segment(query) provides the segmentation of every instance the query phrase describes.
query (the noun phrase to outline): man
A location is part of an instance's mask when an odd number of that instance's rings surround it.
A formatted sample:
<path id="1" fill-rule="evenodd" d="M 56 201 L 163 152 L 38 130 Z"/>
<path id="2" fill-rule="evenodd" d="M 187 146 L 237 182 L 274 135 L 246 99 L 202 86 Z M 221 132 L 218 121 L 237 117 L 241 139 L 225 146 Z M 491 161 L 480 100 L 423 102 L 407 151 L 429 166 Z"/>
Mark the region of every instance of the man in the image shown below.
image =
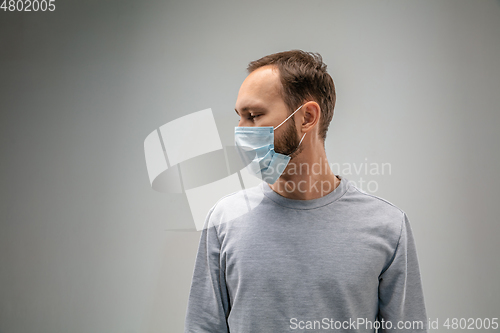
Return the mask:
<path id="1" fill-rule="evenodd" d="M 248 64 L 249 74 L 240 88 L 235 109 L 240 118 L 235 134 L 236 146 L 246 146 L 254 150 L 251 170 L 261 175 L 265 181 L 258 186 L 228 195 L 220 199 L 209 211 L 201 237 L 195 266 L 186 319 L 185 332 L 275 332 L 320 331 L 361 332 L 390 331 L 427 332 L 427 318 L 415 245 L 408 218 L 403 211 L 387 201 L 359 190 L 344 177 L 333 173 L 328 164 L 324 144 L 336 100 L 334 84 L 319 54 L 294 50 L 270 55 Z"/>

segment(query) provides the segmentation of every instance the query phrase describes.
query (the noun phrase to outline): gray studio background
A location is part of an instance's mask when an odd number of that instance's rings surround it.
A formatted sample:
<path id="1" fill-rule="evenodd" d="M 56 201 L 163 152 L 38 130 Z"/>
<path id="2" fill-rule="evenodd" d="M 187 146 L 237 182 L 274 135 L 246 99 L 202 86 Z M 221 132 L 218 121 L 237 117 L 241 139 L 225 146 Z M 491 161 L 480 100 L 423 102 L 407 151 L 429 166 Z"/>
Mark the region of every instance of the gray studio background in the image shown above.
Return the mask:
<path id="1" fill-rule="evenodd" d="M 56 1 L 56 12 L 22 13 L 0 12 L 0 221 L 0 332 L 74 332 L 181 332 L 200 232 L 169 231 L 172 225 L 179 229 L 194 227 L 185 196 L 152 191 L 144 158 L 144 139 L 151 131 L 168 122 L 197 111 L 212 107 L 223 145 L 233 144 L 233 129 L 238 121 L 233 107 L 249 61 L 274 52 L 297 48 L 321 53 L 337 86 L 337 105 L 326 143 L 330 163 L 391 163 L 391 175 L 345 175 L 349 179 L 376 180 L 379 195 L 407 212 L 415 234 L 429 318 L 443 322 L 447 318 L 500 318 L 499 218 L 500 116 L 500 1 L 290 1 L 272 2 L 172 1 Z M 193 144 L 204 137 L 193 137 Z"/>

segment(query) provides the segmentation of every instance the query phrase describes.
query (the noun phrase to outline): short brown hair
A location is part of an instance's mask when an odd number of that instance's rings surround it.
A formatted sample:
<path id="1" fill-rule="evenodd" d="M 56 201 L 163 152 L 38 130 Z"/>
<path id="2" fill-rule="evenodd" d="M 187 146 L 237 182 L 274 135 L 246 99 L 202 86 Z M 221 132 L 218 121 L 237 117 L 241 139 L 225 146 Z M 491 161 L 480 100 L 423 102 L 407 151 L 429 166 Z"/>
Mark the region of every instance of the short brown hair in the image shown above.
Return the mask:
<path id="1" fill-rule="evenodd" d="M 326 70 L 327 66 L 323 63 L 321 55 L 318 53 L 307 52 L 300 50 L 291 50 L 265 56 L 260 59 L 249 63 L 247 70 L 250 73 L 261 67 L 269 65 L 275 66 L 279 69 L 280 80 L 282 85 L 281 94 L 284 101 L 291 113 L 301 105 L 308 100 L 314 100 L 319 104 L 321 111 L 318 134 L 323 141 L 325 140 L 329 125 L 333 117 L 336 99 L 335 86 L 333 80 Z"/>

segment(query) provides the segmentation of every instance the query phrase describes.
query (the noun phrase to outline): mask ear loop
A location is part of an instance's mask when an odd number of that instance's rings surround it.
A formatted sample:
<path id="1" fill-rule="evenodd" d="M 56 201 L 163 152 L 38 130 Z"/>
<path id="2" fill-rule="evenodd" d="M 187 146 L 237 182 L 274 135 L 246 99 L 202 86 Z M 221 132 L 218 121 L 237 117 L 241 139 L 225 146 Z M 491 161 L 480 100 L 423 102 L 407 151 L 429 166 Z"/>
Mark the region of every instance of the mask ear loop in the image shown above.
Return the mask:
<path id="1" fill-rule="evenodd" d="M 297 149 L 300 145 L 302 141 L 307 133 L 308 132 L 304 133 L 304 134 L 300 141 L 299 142 L 298 147 L 297 145 Z"/>
<path id="2" fill-rule="evenodd" d="M 281 126 L 284 123 L 298 111 L 304 104 L 302 105 L 296 110 L 285 119 L 284 121 L 274 128 L 274 130 Z"/>
<path id="3" fill-rule="evenodd" d="M 306 131 L 303 136 L 299 142 L 299 143 L 292 153 L 291 153 L 286 156 L 290 156 L 292 154 L 299 148 L 302 141 L 307 133 Z"/>

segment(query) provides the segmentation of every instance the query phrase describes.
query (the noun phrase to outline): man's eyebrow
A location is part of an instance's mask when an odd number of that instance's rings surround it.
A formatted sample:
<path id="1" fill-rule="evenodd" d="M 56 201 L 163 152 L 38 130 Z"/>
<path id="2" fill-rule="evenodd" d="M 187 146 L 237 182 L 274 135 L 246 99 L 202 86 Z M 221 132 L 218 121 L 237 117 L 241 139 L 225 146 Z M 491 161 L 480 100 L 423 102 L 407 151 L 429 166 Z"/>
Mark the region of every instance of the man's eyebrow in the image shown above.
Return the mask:
<path id="1" fill-rule="evenodd" d="M 267 109 L 263 107 L 254 106 L 252 107 L 244 107 L 240 110 L 243 112 L 249 112 L 250 110 L 261 111 L 266 112 L 267 110 Z M 235 111 L 239 116 L 239 113 L 237 109 L 235 107 Z"/>

